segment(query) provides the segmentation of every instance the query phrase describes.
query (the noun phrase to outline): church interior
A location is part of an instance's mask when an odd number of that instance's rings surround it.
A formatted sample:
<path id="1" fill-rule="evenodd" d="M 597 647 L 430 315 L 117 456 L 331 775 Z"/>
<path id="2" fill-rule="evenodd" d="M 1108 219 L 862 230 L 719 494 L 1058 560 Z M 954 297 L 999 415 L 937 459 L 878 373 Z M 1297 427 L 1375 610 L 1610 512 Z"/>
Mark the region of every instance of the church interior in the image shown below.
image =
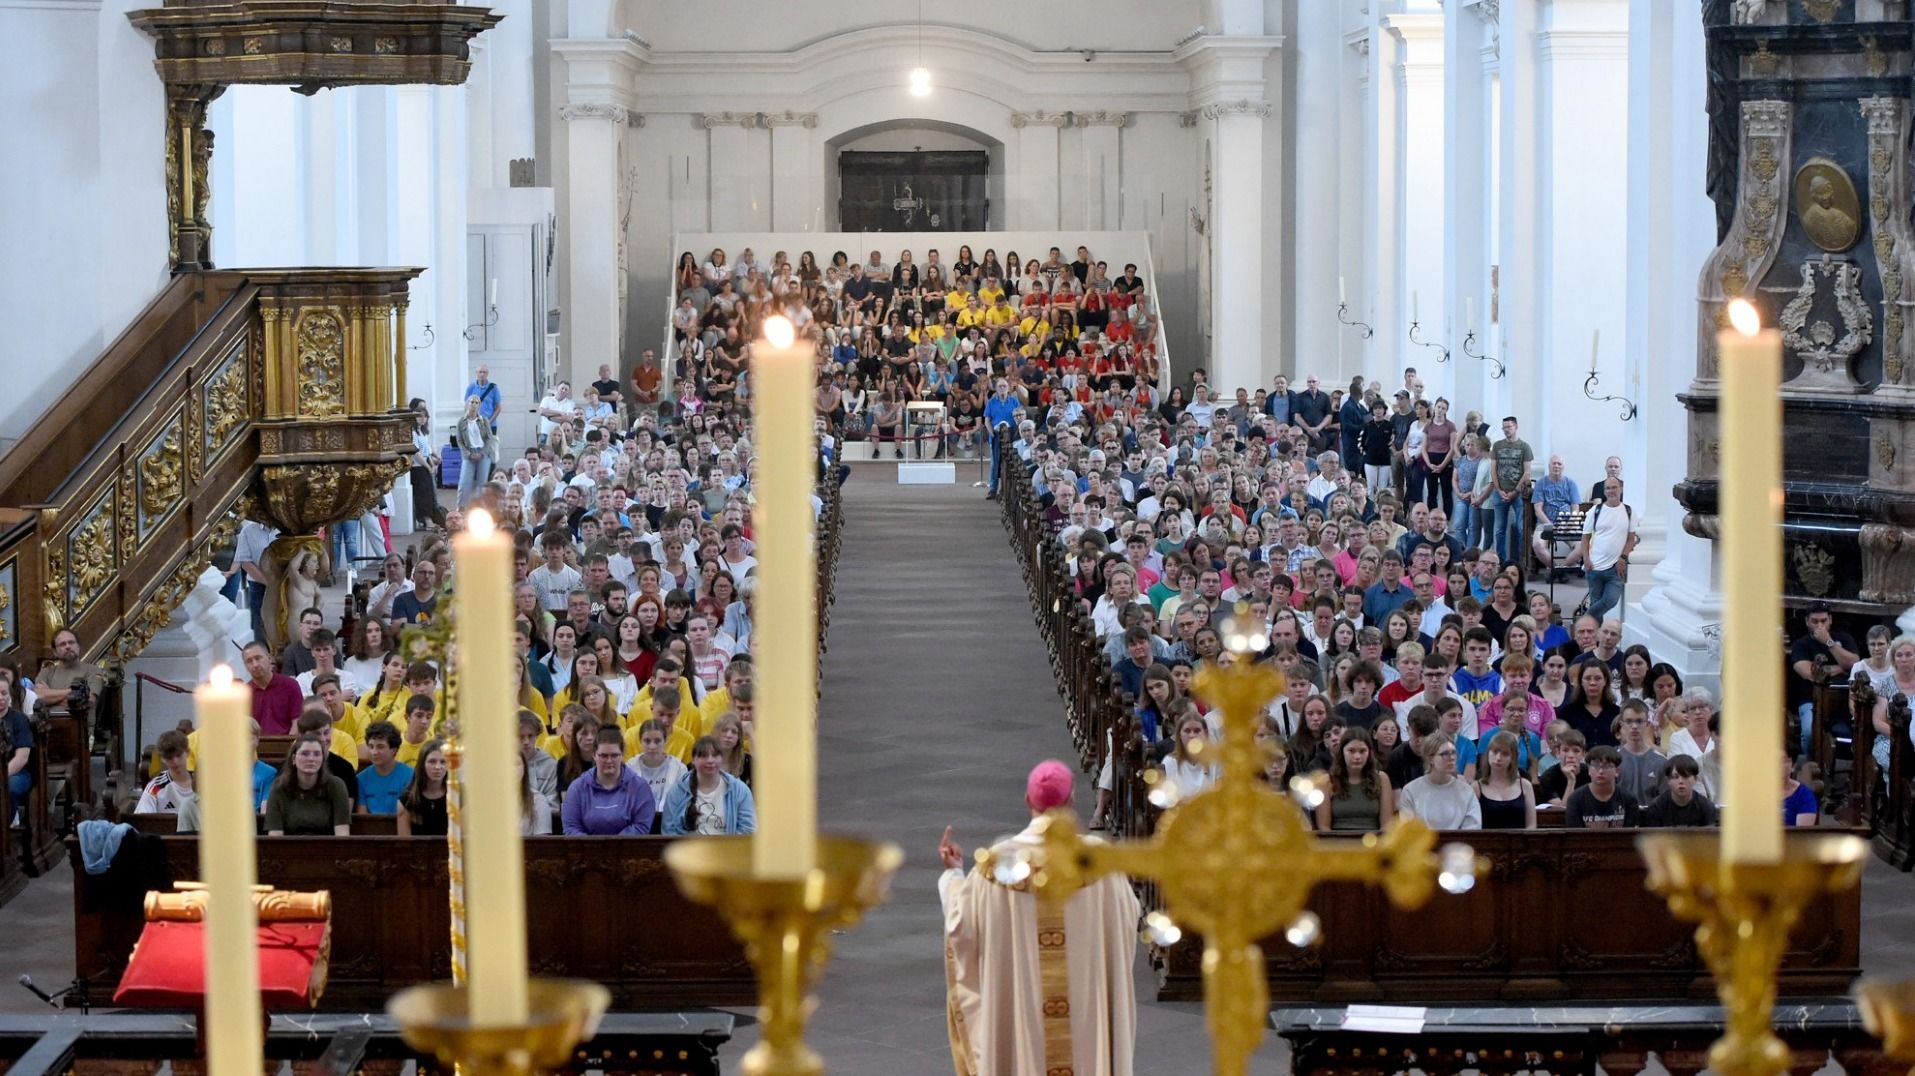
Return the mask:
<path id="1" fill-rule="evenodd" d="M 0 363 L 16 392 L 0 403 L 0 970 L 0 1072 L 366 1072 L 1124 1076 L 1134 1073 L 1891 1073 L 1915 1066 L 1915 233 L 1915 11 L 1906 0 L 1172 0 L 1091 7 L 629 0 L 0 0 L 0 100 L 12 104 Z"/>

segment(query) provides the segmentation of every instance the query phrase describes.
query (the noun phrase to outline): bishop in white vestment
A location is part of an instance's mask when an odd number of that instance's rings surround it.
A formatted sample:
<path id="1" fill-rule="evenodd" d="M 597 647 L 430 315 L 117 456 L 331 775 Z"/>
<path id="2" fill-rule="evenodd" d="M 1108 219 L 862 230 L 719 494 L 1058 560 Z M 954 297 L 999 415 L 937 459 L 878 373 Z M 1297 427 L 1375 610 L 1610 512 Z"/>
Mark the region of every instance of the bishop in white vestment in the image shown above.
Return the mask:
<path id="1" fill-rule="evenodd" d="M 945 922 L 948 1024 L 957 1076 L 1131 1076 L 1135 1015 L 1134 963 L 1140 906 L 1127 877 L 1108 875 L 1076 893 L 1060 907 L 1038 901 L 1026 882 L 1007 887 L 974 867 L 967 875 L 948 828 L 940 850 L 947 867 L 938 884 Z M 1072 773 L 1064 764 L 1050 759 L 1032 770 L 1025 797 L 1034 823 L 1045 811 L 1071 803 Z M 1033 826 L 994 845 L 1001 858 L 1042 843 Z"/>

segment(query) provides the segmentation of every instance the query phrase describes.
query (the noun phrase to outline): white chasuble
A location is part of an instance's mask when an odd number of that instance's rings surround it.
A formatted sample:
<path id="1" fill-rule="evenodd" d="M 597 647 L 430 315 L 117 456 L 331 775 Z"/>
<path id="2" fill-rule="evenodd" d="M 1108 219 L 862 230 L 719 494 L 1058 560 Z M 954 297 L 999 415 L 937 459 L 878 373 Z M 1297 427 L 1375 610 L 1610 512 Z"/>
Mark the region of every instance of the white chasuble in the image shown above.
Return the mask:
<path id="1" fill-rule="evenodd" d="M 1131 1076 L 1135 1017 L 1134 961 L 1140 906 L 1125 876 L 1106 876 L 1077 893 L 1059 908 L 1042 903 L 1024 885 L 1005 887 L 974 868 L 968 874 L 953 868 L 940 877 L 939 892 L 944 914 L 948 1024 L 957 1076 Z M 1040 839 L 1030 828 L 994 846 L 1001 858 L 1040 844 Z"/>

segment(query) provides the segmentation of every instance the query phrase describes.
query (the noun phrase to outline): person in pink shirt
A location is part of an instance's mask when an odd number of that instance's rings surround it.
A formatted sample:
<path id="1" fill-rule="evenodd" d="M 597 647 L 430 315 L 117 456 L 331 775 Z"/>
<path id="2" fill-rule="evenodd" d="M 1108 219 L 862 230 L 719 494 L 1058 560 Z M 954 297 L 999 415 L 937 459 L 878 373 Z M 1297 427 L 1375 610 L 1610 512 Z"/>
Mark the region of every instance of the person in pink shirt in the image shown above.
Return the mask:
<path id="1" fill-rule="evenodd" d="M 242 656 L 249 678 L 248 683 L 252 691 L 252 715 L 263 735 L 288 735 L 303 710 L 304 698 L 295 679 L 277 672 L 272 655 L 263 642 L 255 641 L 246 644 Z"/>
<path id="2" fill-rule="evenodd" d="M 1518 688 L 1529 694 L 1530 700 L 1526 724 L 1528 730 L 1540 736 L 1557 715 L 1549 700 L 1530 690 L 1535 671 L 1535 661 L 1527 655 L 1512 652 L 1502 659 L 1501 668 L 1505 691 Z M 1502 699 L 1500 695 L 1489 700 L 1478 710 L 1477 733 L 1479 737 L 1495 729 L 1500 722 Z"/>

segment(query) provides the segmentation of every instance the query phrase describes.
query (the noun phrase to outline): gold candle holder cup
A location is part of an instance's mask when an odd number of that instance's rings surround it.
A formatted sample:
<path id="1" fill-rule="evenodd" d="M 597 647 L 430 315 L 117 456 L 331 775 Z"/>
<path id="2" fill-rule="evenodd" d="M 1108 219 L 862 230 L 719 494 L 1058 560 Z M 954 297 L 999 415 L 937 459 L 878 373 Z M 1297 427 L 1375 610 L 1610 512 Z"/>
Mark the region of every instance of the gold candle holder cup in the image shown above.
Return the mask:
<path id="1" fill-rule="evenodd" d="M 566 1065 L 578 1043 L 591 1039 L 611 1000 L 606 987 L 590 981 L 534 978 L 529 983 L 530 1012 L 525 1026 L 476 1027 L 468 1020 L 468 987 L 435 982 L 406 989 L 391 997 L 386 1011 L 400 1026 L 402 1039 L 412 1048 L 432 1054 L 443 1066 L 455 1066 L 467 1076 L 531 1076 Z"/>
<path id="2" fill-rule="evenodd" d="M 665 859 L 681 891 L 690 899 L 718 910 L 744 945 L 759 982 L 762 1037 L 741 1061 L 744 1076 L 821 1076 L 824 1062 L 804 1041 L 806 1022 L 816 1002 L 811 993 L 830 956 L 829 932 L 855 923 L 887 897 L 890 879 L 903 861 L 903 852 L 894 844 L 819 835 L 815 868 L 803 878 L 765 878 L 754 875 L 751 837 L 682 838 L 666 848 Z"/>

